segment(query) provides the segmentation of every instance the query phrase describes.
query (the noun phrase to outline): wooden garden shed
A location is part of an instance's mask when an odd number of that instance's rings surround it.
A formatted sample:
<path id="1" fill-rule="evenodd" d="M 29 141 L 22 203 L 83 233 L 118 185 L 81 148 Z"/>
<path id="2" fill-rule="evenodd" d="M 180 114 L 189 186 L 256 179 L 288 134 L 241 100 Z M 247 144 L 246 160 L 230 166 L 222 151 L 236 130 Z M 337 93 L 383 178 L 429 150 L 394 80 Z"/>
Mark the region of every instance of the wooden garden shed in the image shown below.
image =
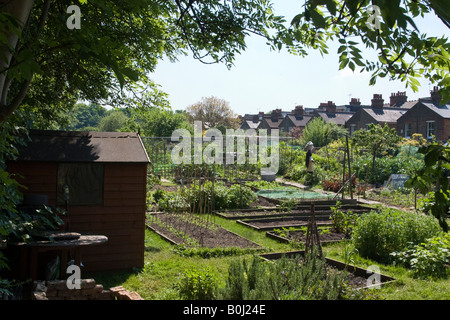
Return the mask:
<path id="1" fill-rule="evenodd" d="M 17 174 L 16 179 L 27 188 L 23 190 L 25 199 L 38 195 L 44 198 L 49 206 L 68 208 L 68 229 L 73 232 L 100 234 L 108 237 L 107 243 L 83 249 L 82 255 L 83 271 L 98 271 L 124 269 L 144 266 L 144 250 L 147 170 L 149 159 L 139 135 L 135 133 L 107 132 L 33 131 L 29 133 L 31 139 L 26 146 L 19 147 L 19 154 L 17 159 L 8 163 L 8 172 Z"/>

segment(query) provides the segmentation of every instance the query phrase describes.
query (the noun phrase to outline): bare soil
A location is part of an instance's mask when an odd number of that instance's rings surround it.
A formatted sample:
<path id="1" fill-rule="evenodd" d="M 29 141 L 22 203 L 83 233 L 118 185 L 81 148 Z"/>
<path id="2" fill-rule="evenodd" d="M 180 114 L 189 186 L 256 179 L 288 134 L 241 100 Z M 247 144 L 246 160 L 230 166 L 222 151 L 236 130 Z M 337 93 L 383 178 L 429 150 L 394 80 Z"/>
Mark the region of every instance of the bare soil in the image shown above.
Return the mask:
<path id="1" fill-rule="evenodd" d="M 172 214 L 160 213 L 153 215 L 153 218 L 146 223 L 150 228 L 177 244 L 184 244 L 187 246 L 195 246 L 193 240 L 201 247 L 207 247 L 211 248 L 222 247 L 259 248 L 261 247 L 256 243 L 215 224 L 213 222 L 199 219 L 193 216 L 186 219 L 189 214 Z"/>

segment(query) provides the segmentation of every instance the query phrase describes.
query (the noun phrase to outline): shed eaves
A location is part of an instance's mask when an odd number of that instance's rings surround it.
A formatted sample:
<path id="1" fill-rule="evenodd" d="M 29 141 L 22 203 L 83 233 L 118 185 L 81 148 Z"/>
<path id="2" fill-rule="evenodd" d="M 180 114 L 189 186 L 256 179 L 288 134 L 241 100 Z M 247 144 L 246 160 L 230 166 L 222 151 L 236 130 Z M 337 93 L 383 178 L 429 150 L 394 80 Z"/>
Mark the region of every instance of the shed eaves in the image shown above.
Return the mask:
<path id="1" fill-rule="evenodd" d="M 30 139 L 25 146 L 17 146 L 19 152 L 17 160 L 22 161 L 68 162 L 105 162 L 150 163 L 149 159 L 140 137 L 137 133 L 115 132 L 68 131 L 34 130 L 30 130 L 29 135 Z"/>

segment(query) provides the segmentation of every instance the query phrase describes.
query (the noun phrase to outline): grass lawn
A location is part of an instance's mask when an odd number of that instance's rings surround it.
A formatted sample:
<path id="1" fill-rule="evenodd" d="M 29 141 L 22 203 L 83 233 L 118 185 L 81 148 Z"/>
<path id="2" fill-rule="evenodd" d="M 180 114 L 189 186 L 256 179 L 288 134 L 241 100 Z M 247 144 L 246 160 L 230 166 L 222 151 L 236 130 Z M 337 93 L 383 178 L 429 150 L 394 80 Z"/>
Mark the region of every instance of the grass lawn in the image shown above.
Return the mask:
<path id="1" fill-rule="evenodd" d="M 146 240 L 145 265 L 143 269 L 112 273 L 98 273 L 88 275 L 107 288 L 120 285 L 131 291 L 137 291 L 145 300 L 179 300 L 179 295 L 174 286 L 179 276 L 184 270 L 194 268 L 210 267 L 219 281 L 219 285 L 223 285 L 228 271 L 228 267 L 231 260 L 251 256 L 251 254 L 245 254 L 237 256 L 224 256 L 216 258 L 204 258 L 197 256 L 184 256 L 175 251 L 175 247 L 150 230 L 146 230 Z M 383 274 L 394 277 L 398 281 L 374 290 L 376 298 L 381 300 L 450 300 L 450 278 L 430 281 L 414 279 L 409 271 L 403 268 L 385 265 L 362 258 L 355 253 L 351 263 L 364 268 L 373 265 L 377 265 Z M 232 220 L 216 217 L 215 222 L 230 230 L 243 236 L 263 246 L 267 252 L 289 251 L 299 249 L 289 244 L 284 244 L 266 237 L 265 232 L 257 231 L 239 224 Z M 323 245 L 323 250 L 326 256 L 337 260 L 344 261 L 345 243 L 340 243 Z"/>

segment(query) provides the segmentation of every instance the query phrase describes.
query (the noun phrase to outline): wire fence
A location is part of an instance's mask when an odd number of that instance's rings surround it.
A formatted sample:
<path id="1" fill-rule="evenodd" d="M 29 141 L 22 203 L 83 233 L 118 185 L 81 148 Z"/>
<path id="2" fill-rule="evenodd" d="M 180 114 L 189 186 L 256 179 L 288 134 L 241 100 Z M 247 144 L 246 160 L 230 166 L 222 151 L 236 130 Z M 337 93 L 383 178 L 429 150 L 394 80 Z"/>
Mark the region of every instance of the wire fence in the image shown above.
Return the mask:
<path id="1" fill-rule="evenodd" d="M 150 168 L 151 172 L 161 178 L 169 179 L 178 181 L 181 179 L 190 180 L 198 169 L 193 168 L 206 168 L 204 162 L 199 164 L 194 161 L 195 155 L 194 137 L 191 138 L 190 159 L 189 163 L 184 163 L 178 164 L 172 158 L 172 154 L 175 147 L 180 142 L 172 141 L 172 137 L 141 137 L 143 143 L 151 162 Z M 224 150 L 222 161 L 208 166 L 208 170 L 214 170 L 217 179 L 221 179 L 237 181 L 249 181 L 257 179 L 260 175 L 260 171 L 263 166 L 260 162 L 252 162 L 249 156 L 249 142 L 248 137 L 245 141 L 245 162 L 237 161 L 238 154 L 236 150 L 238 150 L 236 141 L 232 151 Z M 303 148 L 290 137 L 279 137 L 279 141 L 284 143 L 284 145 L 288 145 L 292 148 L 284 148 L 289 151 L 280 153 L 280 157 L 279 161 L 286 161 L 290 163 L 294 160 L 294 151 Z M 201 151 L 211 142 L 201 138 Z M 226 146 L 225 136 L 224 138 L 222 146 Z M 204 176 L 210 176 L 208 172 L 204 172 Z M 271 147 L 269 138 L 268 147 Z M 229 159 L 232 159 L 231 164 Z"/>

